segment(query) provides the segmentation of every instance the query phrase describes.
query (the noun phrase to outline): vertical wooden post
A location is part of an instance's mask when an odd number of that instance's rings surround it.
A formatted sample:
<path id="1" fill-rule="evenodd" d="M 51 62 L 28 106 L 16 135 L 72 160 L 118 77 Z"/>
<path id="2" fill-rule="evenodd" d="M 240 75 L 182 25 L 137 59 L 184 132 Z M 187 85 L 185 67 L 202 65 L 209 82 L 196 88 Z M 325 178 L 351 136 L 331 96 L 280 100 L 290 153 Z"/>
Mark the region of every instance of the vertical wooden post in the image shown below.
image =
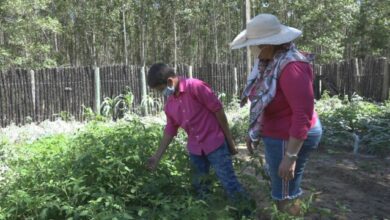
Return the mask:
<path id="1" fill-rule="evenodd" d="M 143 106 L 143 113 L 144 115 L 148 115 L 148 103 L 146 99 L 147 99 L 147 94 L 146 81 L 145 70 L 145 66 L 144 64 L 141 68 L 141 100 L 144 101 L 145 104 Z"/>
<path id="2" fill-rule="evenodd" d="M 234 96 L 237 97 L 238 95 L 238 82 L 237 69 L 238 68 L 234 67 Z"/>
<path id="3" fill-rule="evenodd" d="M 321 70 L 321 65 L 317 64 L 315 64 L 313 65 L 314 77 L 315 77 L 313 85 L 314 95 L 317 100 L 321 98 L 321 74 L 322 68 Z"/>
<path id="4" fill-rule="evenodd" d="M 380 58 L 380 60 L 382 66 L 383 81 L 382 90 L 382 101 L 384 101 L 388 99 L 389 97 L 389 68 L 388 68 L 389 66 L 386 58 L 384 57 Z"/>
<path id="5" fill-rule="evenodd" d="M 189 67 L 189 74 L 188 72 L 189 78 L 193 78 L 193 70 L 191 64 Z"/>
<path id="6" fill-rule="evenodd" d="M 97 114 L 100 114 L 100 107 L 101 101 L 100 96 L 101 98 L 100 83 L 100 71 L 99 67 L 96 67 L 95 65 L 94 70 L 94 109 Z"/>
<path id="7" fill-rule="evenodd" d="M 359 62 L 358 58 L 355 58 L 354 61 L 354 67 L 355 71 L 354 73 L 356 78 L 355 82 L 357 83 L 358 86 L 360 83 L 360 73 L 361 75 L 360 71 L 361 72 L 359 68 Z M 356 89 L 358 88 L 353 88 Z"/>
<path id="8" fill-rule="evenodd" d="M 351 85 L 350 86 L 350 90 L 349 92 L 351 96 L 354 93 L 352 92 L 356 92 L 360 95 L 364 94 L 363 93 L 363 91 L 361 91 L 360 80 L 360 76 L 361 72 L 359 68 L 359 62 L 358 58 L 354 58 L 356 59 L 353 59 L 353 75 L 350 79 L 352 80 L 352 85 Z M 351 81 L 350 83 L 351 84 Z"/>
<path id="9" fill-rule="evenodd" d="M 35 81 L 35 74 L 34 70 L 30 70 L 31 82 L 31 87 L 32 97 L 33 109 L 33 113 L 35 113 L 36 106 L 36 102 L 35 98 L 36 96 Z M 34 116 L 32 116 L 33 118 L 33 120 L 35 120 Z"/>
<path id="10" fill-rule="evenodd" d="M 341 67 L 341 65 L 338 61 L 338 63 L 336 63 L 336 84 L 337 90 L 339 94 L 339 95 L 343 95 L 343 98 L 345 94 L 344 94 L 342 89 L 341 88 L 341 69 L 340 71 Z"/>

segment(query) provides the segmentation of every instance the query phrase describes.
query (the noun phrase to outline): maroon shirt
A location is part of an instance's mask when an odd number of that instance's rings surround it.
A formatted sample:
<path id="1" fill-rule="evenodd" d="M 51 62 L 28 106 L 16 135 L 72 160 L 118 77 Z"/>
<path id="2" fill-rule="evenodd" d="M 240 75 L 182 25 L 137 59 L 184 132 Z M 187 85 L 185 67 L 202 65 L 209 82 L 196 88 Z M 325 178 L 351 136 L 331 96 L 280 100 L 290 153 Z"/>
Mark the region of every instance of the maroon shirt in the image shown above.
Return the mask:
<path id="1" fill-rule="evenodd" d="M 308 63 L 302 62 L 291 62 L 283 70 L 277 84 L 277 90 L 274 98 L 264 110 L 263 119 L 262 135 L 264 136 L 283 139 L 287 139 L 291 136 L 301 140 L 307 139 L 308 130 L 313 126 L 314 126 L 318 117 L 314 109 L 313 75 L 311 67 Z"/>
<path id="2" fill-rule="evenodd" d="M 221 103 L 211 89 L 209 85 L 202 81 L 197 79 L 192 79 L 180 78 L 179 83 L 179 94 L 169 96 L 164 109 L 167 119 L 167 124 L 165 128 L 165 133 L 171 136 L 175 136 L 179 127 L 183 128 L 187 132 L 188 138 L 187 149 L 191 154 L 200 155 L 204 152 L 207 155 L 222 145 L 225 140 L 224 134 L 220 126 L 214 113 L 223 108 Z"/>

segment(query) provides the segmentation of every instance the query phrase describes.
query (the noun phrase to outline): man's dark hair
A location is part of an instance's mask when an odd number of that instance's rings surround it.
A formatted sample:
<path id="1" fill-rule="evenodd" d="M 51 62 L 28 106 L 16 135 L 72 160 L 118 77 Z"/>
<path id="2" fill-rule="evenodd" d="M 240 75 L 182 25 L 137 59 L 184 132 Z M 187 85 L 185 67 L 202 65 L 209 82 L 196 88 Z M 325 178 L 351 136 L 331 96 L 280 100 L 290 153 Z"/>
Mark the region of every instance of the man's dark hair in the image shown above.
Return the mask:
<path id="1" fill-rule="evenodd" d="M 167 64 L 161 63 L 156 63 L 151 66 L 148 72 L 147 78 L 147 82 L 149 87 L 154 88 L 160 85 L 164 85 L 167 83 L 167 79 L 170 77 L 175 76 L 175 74 L 174 69 L 169 67 Z"/>

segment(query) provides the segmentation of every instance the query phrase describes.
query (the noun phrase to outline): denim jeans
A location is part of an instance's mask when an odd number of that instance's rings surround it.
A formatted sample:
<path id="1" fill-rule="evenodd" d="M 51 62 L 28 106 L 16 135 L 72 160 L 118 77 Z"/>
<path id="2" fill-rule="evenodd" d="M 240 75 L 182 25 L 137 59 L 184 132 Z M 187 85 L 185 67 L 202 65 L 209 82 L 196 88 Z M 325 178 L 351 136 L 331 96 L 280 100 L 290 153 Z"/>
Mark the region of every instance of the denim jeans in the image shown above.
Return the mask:
<path id="1" fill-rule="evenodd" d="M 262 137 L 265 145 L 265 156 L 269 174 L 271 179 L 271 195 L 274 200 L 294 199 L 301 195 L 303 192 L 300 186 L 301 183 L 305 165 L 308 159 L 310 152 L 317 148 L 321 138 L 322 134 L 322 127 L 319 119 L 318 118 L 315 126 L 309 130 L 307 137 L 302 146 L 298 154 L 298 158 L 296 162 L 296 166 L 293 180 L 287 181 L 283 180 L 278 174 L 279 166 L 284 156 L 287 145 L 287 140 L 273 138 L 267 137 Z"/>
<path id="2" fill-rule="evenodd" d="M 239 197 L 245 194 L 245 192 L 238 180 L 236 176 L 233 167 L 231 157 L 226 140 L 221 146 L 214 151 L 206 155 L 196 155 L 190 154 L 190 159 L 192 171 L 192 184 L 199 196 L 202 198 L 209 192 L 210 183 L 210 179 L 208 176 L 210 168 L 210 164 L 214 170 L 228 197 L 234 201 L 237 196 Z"/>

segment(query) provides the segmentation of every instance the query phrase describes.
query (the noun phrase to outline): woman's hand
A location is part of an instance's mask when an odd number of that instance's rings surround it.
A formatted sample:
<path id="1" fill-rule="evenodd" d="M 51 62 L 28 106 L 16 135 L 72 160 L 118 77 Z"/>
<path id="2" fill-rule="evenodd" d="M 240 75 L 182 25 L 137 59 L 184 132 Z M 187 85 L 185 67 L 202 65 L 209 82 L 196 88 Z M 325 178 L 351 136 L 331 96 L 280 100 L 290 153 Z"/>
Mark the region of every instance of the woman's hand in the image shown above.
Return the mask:
<path id="1" fill-rule="evenodd" d="M 253 148 L 254 149 L 252 140 L 251 139 L 248 135 L 246 138 L 246 146 L 251 156 L 252 155 L 254 154 Z"/>
<path id="2" fill-rule="evenodd" d="M 296 161 L 291 159 L 286 156 L 282 159 L 282 160 L 279 166 L 279 171 L 278 173 L 281 178 L 287 181 L 288 181 L 294 178 L 296 163 Z"/>

